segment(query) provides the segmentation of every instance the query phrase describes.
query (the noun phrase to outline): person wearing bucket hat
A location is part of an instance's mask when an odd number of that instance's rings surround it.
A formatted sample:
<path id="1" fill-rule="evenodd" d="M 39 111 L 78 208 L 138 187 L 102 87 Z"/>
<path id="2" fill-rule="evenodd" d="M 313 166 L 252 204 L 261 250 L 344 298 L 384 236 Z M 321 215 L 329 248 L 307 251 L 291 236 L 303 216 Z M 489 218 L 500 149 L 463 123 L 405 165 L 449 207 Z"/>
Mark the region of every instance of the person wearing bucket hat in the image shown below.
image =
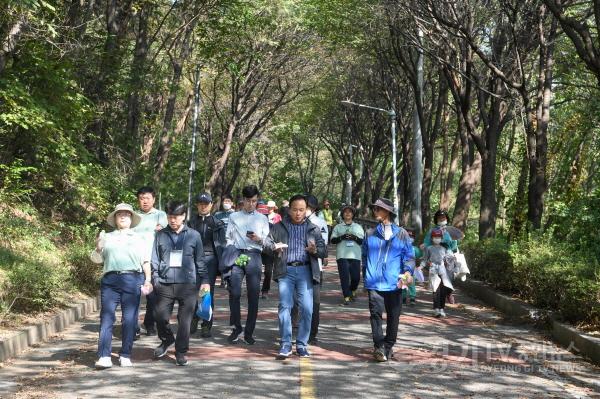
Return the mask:
<path id="1" fill-rule="evenodd" d="M 122 344 L 119 354 L 121 367 L 132 367 L 131 358 L 133 343 L 136 333 L 142 283 L 146 290 L 151 290 L 151 277 L 148 253 L 142 237 L 131 229 L 141 222 L 141 218 L 129 204 L 121 203 L 107 216 L 106 223 L 116 229 L 97 240 L 96 251 L 100 254 L 103 261 L 103 274 L 100 285 L 101 296 L 100 327 L 98 346 L 98 361 L 94 364 L 99 370 L 112 367 L 111 354 L 113 328 L 116 318 L 116 309 L 120 304 L 122 315 Z"/>
<path id="2" fill-rule="evenodd" d="M 364 286 L 368 293 L 371 326 L 374 345 L 373 355 L 376 361 L 383 362 L 393 357 L 393 347 L 396 342 L 402 303 L 402 282 L 411 283 L 413 270 L 411 263 L 414 259 L 414 253 L 411 240 L 406 230 L 394 223 L 393 219 L 397 215 L 392 202 L 388 199 L 380 198 L 371 206 L 378 224 L 368 231 L 363 241 L 361 254 L 363 266 Z M 385 336 L 383 333 L 382 317 L 384 310 L 387 315 Z"/>
<path id="3" fill-rule="evenodd" d="M 214 313 L 215 306 L 214 299 L 214 292 L 216 279 L 218 272 L 218 267 L 225 244 L 225 223 L 214 216 L 210 213 L 213 205 L 212 196 L 208 193 L 204 192 L 196 195 L 196 203 L 197 213 L 195 211 L 187 225 L 193 229 L 199 232 L 201 237 L 204 253 L 204 261 L 207 268 L 209 279 L 211 299 L 211 305 Z M 213 319 L 209 320 L 203 320 L 201 326 L 201 337 L 208 338 L 212 335 L 211 331 L 213 323 Z M 194 311 L 190 333 L 195 333 L 198 326 L 199 319 Z"/>
<path id="4" fill-rule="evenodd" d="M 356 294 L 360 281 L 361 246 L 364 238 L 364 229 L 358 224 L 353 221 L 356 211 L 356 209 L 350 205 L 344 205 L 340 210 L 342 217 L 342 223 L 337 224 L 334 229 L 332 235 L 331 242 L 336 245 L 336 257 L 343 297 L 342 305 L 348 305 L 356 299 Z"/>

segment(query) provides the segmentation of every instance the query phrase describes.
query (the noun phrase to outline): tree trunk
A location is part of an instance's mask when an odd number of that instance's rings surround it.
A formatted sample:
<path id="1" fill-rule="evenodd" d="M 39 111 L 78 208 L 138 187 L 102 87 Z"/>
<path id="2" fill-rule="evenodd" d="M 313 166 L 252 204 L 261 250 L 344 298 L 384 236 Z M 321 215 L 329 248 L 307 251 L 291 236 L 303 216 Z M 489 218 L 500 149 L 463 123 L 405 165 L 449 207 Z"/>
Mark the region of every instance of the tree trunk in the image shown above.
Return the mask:
<path id="1" fill-rule="evenodd" d="M 145 66 L 148 53 L 148 19 L 152 9 L 148 5 L 141 8 L 138 14 L 138 32 L 136 40 L 130 78 L 130 93 L 127 102 L 127 117 L 125 131 L 125 137 L 130 138 L 132 142 L 131 150 L 133 151 L 133 159 L 138 159 L 137 155 L 137 151 L 140 141 L 139 132 L 141 121 L 141 105 L 140 97 L 143 91 L 145 76 Z"/>
<path id="2" fill-rule="evenodd" d="M 26 22 L 25 16 L 21 15 L 17 21 L 11 27 L 5 37 L 2 41 L 2 47 L 0 51 L 0 75 L 3 71 L 5 69 L 8 57 L 10 57 L 16 48 L 18 42 Z"/>
<path id="3" fill-rule="evenodd" d="M 180 83 L 183 71 L 183 65 L 191 53 L 191 36 L 197 22 L 197 18 L 188 23 L 182 38 L 180 39 L 176 49 L 176 53 L 172 61 L 173 73 L 171 78 L 169 95 L 165 111 L 161 132 L 161 136 L 154 166 L 154 185 L 159 188 L 160 181 L 165 168 L 168 156 L 173 142 L 172 123 L 174 117 L 177 95 L 180 88 Z M 193 95 L 188 95 L 187 104 L 183 119 L 185 120 L 192 106 L 192 99 Z M 183 129 L 185 125 L 180 127 Z"/>
<path id="4" fill-rule="evenodd" d="M 448 210 L 450 206 L 451 198 L 453 190 L 454 178 L 458 165 L 460 144 L 461 144 L 460 134 L 457 135 L 452 146 L 450 159 L 450 163 L 447 174 L 445 178 L 444 190 L 441 195 L 440 204 L 440 209 Z M 443 176 L 442 175 L 441 179 L 445 177 Z"/>
<path id="5" fill-rule="evenodd" d="M 528 218 L 534 230 L 540 229 L 542 225 L 542 219 L 544 208 L 544 196 L 547 190 L 547 182 L 546 175 L 548 142 L 547 133 L 550 116 L 550 104 L 552 96 L 553 66 L 554 60 L 553 56 L 557 25 L 557 21 L 553 18 L 549 34 L 545 38 L 543 22 L 543 9 L 541 10 L 539 33 L 541 37 L 538 76 L 536 123 L 535 130 L 527 140 L 530 158 L 530 168 L 528 194 Z"/>
<path id="6" fill-rule="evenodd" d="M 163 132 L 157 152 L 156 163 L 155 161 L 154 169 L 153 184 L 157 190 L 160 186 L 160 182 L 165 169 L 169 154 L 175 137 L 179 136 L 185 128 L 187 120 L 193 106 L 193 96 L 191 93 L 188 97 L 186 107 L 173 132 L 171 129 L 171 125 L 174 114 L 174 104 L 171 109 L 168 103 L 163 126 Z"/>
<path id="7" fill-rule="evenodd" d="M 497 213 L 496 192 L 496 152 L 490 149 L 483 154 L 482 159 L 481 188 L 480 210 L 479 227 L 479 239 L 491 238 L 495 236 L 495 226 Z"/>
<path id="8" fill-rule="evenodd" d="M 462 161 L 461 174 L 455 206 L 453 214 L 452 224 L 456 227 L 464 231 L 468 225 L 468 219 L 470 208 L 472 201 L 472 196 L 481 180 L 481 157 L 479 153 L 474 152 L 465 131 L 461 132 L 462 156 Z"/>
<path id="9" fill-rule="evenodd" d="M 513 202 L 512 216 L 511 225 L 508 238 L 510 242 L 514 241 L 521 233 L 527 218 L 524 210 L 526 206 L 526 195 L 529 166 L 529 161 L 526 149 L 523 149 L 523 152 L 517 189 Z"/>

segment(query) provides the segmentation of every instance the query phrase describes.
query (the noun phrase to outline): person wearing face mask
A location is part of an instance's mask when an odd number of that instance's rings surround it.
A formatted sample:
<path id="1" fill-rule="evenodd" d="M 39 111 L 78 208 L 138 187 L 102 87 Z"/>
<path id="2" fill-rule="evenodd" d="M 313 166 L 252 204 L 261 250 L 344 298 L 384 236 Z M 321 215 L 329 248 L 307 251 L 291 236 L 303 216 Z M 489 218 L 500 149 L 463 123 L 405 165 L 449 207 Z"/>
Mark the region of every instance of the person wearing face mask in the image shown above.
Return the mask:
<path id="1" fill-rule="evenodd" d="M 188 223 L 188 226 L 200 233 L 201 239 L 203 244 L 204 258 L 208 273 L 210 287 L 211 301 L 211 305 L 214 313 L 215 306 L 214 301 L 214 292 L 219 263 L 225 244 L 225 225 L 223 221 L 218 219 L 210 213 L 213 205 L 212 196 L 208 193 L 204 192 L 197 195 L 196 200 L 197 213 L 194 213 Z M 206 338 L 211 337 L 211 332 L 213 320 L 202 320 L 201 331 L 201 337 Z M 197 330 L 199 319 L 194 313 L 191 325 L 191 329 L 190 333 L 194 334 Z"/>
<path id="2" fill-rule="evenodd" d="M 452 239 L 449 233 L 444 229 L 448 224 L 449 219 L 448 214 L 446 211 L 440 209 L 434 214 L 433 221 L 435 227 L 431 228 L 426 234 L 425 233 L 422 250 L 432 245 L 431 233 L 435 229 L 439 229 L 443 232 L 442 242 L 453 252 L 457 252 L 458 248 L 458 241 Z"/>
<path id="3" fill-rule="evenodd" d="M 412 283 L 414 253 L 411 240 L 406 230 L 395 223 L 398 212 L 394 207 L 393 202 L 385 198 L 380 198 L 371 206 L 377 225 L 366 232 L 361 249 L 362 265 L 364 286 L 368 294 L 371 328 L 374 347 L 373 357 L 379 362 L 385 362 L 393 357 L 393 348 L 397 339 L 400 313 L 402 308 L 402 293 L 401 289 L 403 282 L 408 284 Z M 386 314 L 386 330 L 383 334 L 383 313 Z"/>
<path id="4" fill-rule="evenodd" d="M 443 231 L 440 229 L 433 229 L 431 235 L 432 245 L 426 247 L 421 263 L 421 267 L 425 266 L 429 267 L 429 274 L 430 288 L 433 293 L 433 308 L 435 317 L 446 317 L 445 310 L 444 311 L 447 296 L 452 293 L 454 289 L 449 276 L 450 276 L 455 264 L 453 252 L 449 249 L 443 241 Z"/>
<path id="5" fill-rule="evenodd" d="M 229 195 L 224 195 L 222 199 L 222 206 L 223 210 L 215 213 L 214 216 L 217 219 L 221 220 L 224 224 L 226 229 L 229 221 L 229 217 L 236 211 L 233 208 L 233 198 Z"/>

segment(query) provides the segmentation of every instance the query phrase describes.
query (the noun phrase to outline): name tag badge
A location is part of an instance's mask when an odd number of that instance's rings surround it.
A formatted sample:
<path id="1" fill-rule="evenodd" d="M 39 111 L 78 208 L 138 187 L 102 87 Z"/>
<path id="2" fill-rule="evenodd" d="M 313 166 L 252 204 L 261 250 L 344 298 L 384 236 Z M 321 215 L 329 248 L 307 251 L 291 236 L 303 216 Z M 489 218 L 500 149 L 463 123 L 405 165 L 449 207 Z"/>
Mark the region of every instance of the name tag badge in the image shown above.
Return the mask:
<path id="1" fill-rule="evenodd" d="M 182 259 L 183 251 L 181 250 L 173 250 L 170 252 L 169 261 L 169 266 L 172 268 L 180 268 L 182 265 Z"/>
<path id="2" fill-rule="evenodd" d="M 353 247 L 354 245 L 354 241 L 346 241 L 346 247 Z"/>

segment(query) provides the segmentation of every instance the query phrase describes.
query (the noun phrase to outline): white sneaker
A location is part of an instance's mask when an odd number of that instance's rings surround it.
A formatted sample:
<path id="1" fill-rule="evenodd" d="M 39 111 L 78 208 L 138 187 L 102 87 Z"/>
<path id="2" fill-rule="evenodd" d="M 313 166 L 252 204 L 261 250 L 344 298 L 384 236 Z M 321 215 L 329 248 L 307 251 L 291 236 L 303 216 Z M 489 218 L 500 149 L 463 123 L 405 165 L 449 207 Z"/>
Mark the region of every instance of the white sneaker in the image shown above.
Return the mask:
<path id="1" fill-rule="evenodd" d="M 440 317 L 440 309 L 436 308 L 434 308 L 434 317 Z"/>
<path id="2" fill-rule="evenodd" d="M 439 314 L 440 316 L 445 318 L 446 316 L 444 309 L 440 309 L 439 312 Z"/>
<path id="3" fill-rule="evenodd" d="M 100 357 L 95 364 L 95 367 L 98 369 L 104 369 L 112 367 L 112 362 L 111 357 Z"/>
<path id="4" fill-rule="evenodd" d="M 131 358 L 124 357 L 120 357 L 120 366 L 123 367 L 133 367 L 133 365 L 130 359 Z"/>

